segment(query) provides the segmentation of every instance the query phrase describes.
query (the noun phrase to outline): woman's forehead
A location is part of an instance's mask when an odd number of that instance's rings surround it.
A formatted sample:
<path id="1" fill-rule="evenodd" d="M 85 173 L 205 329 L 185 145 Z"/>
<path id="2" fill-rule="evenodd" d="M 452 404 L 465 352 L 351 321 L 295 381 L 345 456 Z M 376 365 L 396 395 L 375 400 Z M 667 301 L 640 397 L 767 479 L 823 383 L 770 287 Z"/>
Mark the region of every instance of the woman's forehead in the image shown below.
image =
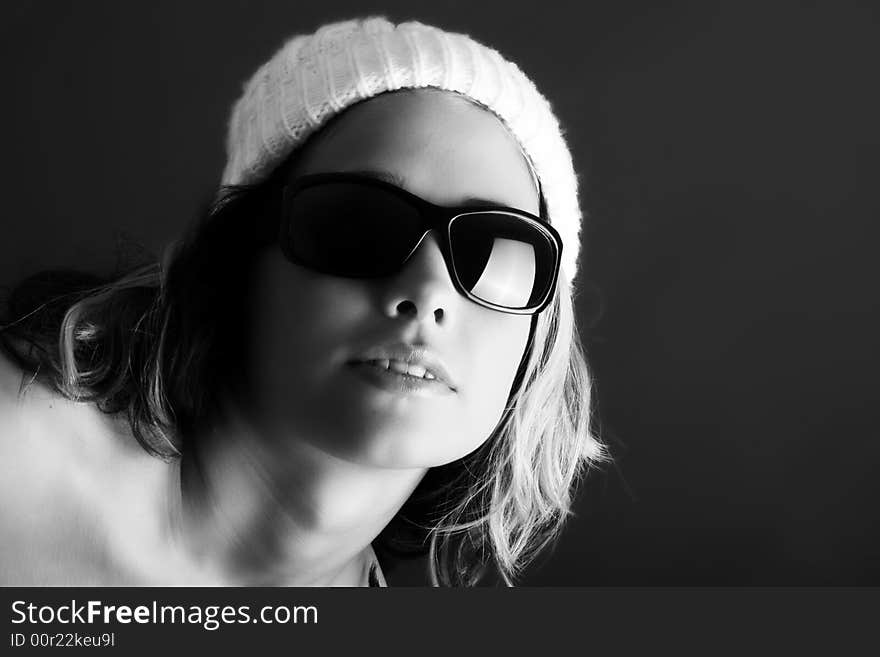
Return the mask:
<path id="1" fill-rule="evenodd" d="M 461 204 L 465 199 L 480 198 L 537 214 L 539 209 L 538 196 L 530 169 L 515 138 L 494 114 L 453 93 L 434 90 L 410 91 L 384 94 L 351 107 L 314 136 L 298 159 L 293 176 L 329 171 L 375 171 L 404 183 L 403 187 L 427 200 L 443 205 Z"/>

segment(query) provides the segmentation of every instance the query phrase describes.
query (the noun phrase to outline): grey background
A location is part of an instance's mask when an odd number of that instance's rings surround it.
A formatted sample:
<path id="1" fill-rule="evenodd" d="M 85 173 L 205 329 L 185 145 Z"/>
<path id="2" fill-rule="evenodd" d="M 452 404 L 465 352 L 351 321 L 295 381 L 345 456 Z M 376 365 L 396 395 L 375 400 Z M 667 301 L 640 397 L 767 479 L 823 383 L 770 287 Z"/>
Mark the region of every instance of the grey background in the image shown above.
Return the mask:
<path id="1" fill-rule="evenodd" d="M 587 220 L 577 308 L 595 381 L 597 419 L 617 461 L 586 480 L 574 516 L 557 548 L 528 570 L 523 583 L 535 585 L 880 584 L 878 501 L 878 306 L 876 262 L 878 206 L 878 12 L 875 3 L 761 2 L 633 3 L 389 2 L 51 3 L 18 1 L 4 4 L 0 33 L 3 98 L 1 282 L 9 283 L 37 269 L 66 266 L 108 271 L 122 252 L 159 251 L 212 193 L 222 171 L 224 122 L 244 80 L 291 35 L 333 20 L 379 12 L 394 20 L 415 19 L 470 34 L 520 64 L 552 101 L 573 149 Z M 409 567 L 388 578 L 394 583 L 418 583 L 419 567 Z"/>

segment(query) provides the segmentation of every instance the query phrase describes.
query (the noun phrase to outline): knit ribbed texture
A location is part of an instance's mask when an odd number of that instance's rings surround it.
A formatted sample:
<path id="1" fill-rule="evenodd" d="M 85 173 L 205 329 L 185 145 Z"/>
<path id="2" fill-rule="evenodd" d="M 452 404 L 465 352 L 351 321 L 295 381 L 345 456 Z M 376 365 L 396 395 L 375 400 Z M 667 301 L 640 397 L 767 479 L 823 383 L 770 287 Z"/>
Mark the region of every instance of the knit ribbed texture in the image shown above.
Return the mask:
<path id="1" fill-rule="evenodd" d="M 581 216 L 577 195 L 577 180 L 572 159 L 551 106 L 515 63 L 509 62 L 497 52 L 462 34 L 450 33 L 415 21 L 395 25 L 381 16 L 324 25 L 313 34 L 294 36 L 245 83 L 244 92 L 232 110 L 227 141 L 227 161 L 221 184 L 248 184 L 261 180 L 311 134 L 346 107 L 385 92 L 408 88 L 431 87 L 460 93 L 487 107 L 505 123 L 520 145 L 540 183 L 546 201 L 548 217 L 561 236 L 564 244 L 562 270 L 570 282 L 576 274 Z"/>

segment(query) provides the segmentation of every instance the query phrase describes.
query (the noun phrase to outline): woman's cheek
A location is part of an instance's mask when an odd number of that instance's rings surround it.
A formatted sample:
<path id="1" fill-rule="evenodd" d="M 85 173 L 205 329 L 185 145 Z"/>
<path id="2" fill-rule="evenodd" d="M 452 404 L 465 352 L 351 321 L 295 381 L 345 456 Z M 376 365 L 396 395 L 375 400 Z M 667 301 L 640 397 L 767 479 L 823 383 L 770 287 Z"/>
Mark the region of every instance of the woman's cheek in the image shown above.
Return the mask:
<path id="1" fill-rule="evenodd" d="M 503 315 L 490 311 L 498 316 L 488 321 L 485 316 L 472 319 L 471 327 L 480 327 L 478 334 L 471 336 L 473 358 L 470 370 L 470 381 L 466 391 L 466 410 L 467 426 L 462 428 L 472 434 L 472 441 L 479 441 L 475 448 L 490 436 L 501 419 L 507 406 L 512 385 L 525 351 L 531 318 L 525 316 Z"/>

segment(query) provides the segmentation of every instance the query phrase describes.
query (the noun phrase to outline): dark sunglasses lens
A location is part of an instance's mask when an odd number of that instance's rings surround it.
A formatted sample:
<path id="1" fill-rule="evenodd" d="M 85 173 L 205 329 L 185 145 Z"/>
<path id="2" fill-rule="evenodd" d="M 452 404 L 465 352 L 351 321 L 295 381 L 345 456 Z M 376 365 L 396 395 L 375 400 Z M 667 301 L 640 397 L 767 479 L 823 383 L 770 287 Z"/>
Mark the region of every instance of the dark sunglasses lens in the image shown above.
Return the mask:
<path id="1" fill-rule="evenodd" d="M 518 216 L 500 212 L 468 213 L 455 218 L 450 229 L 450 240 L 455 270 L 461 284 L 473 295 L 484 301 L 510 309 L 525 309 L 537 307 L 546 297 L 552 283 L 556 260 L 556 248 L 550 237 L 534 224 Z"/>
<path id="2" fill-rule="evenodd" d="M 319 271 L 339 276 L 360 277 L 382 276 L 398 269 L 422 235 L 420 218 L 415 208 L 393 195 L 381 189 L 355 183 L 335 182 L 306 187 L 288 192 L 285 206 L 287 250 L 300 262 Z"/>

